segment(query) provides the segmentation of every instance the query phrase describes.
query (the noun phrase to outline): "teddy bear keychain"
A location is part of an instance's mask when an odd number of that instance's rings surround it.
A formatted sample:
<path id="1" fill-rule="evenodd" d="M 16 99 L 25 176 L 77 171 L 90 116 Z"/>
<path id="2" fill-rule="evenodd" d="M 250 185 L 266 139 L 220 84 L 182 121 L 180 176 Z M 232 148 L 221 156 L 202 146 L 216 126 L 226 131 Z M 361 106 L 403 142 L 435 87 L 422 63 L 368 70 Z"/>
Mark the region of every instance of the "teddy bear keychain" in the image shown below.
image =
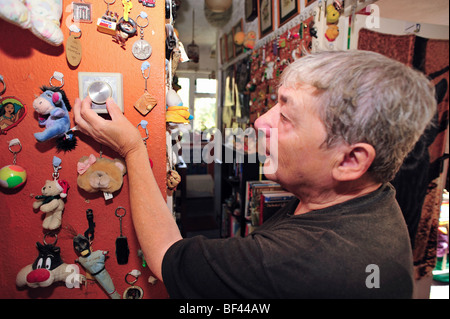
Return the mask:
<path id="1" fill-rule="evenodd" d="M 47 180 L 41 190 L 42 194 L 35 197 L 36 200 L 33 204 L 33 209 L 37 210 L 37 209 L 46 214 L 42 225 L 44 229 L 51 230 L 56 230 L 61 226 L 62 216 L 64 210 L 65 204 L 63 200 L 67 197 L 69 186 L 68 182 L 64 180 L 59 180 L 59 171 L 62 167 L 60 165 L 62 161 L 57 157 L 55 155 L 52 162 L 54 171 L 53 174 L 53 180 Z"/>
<path id="2" fill-rule="evenodd" d="M 89 156 L 83 156 L 77 164 L 77 173 L 78 171 L 77 183 L 80 188 L 90 193 L 94 193 L 99 191 L 103 192 L 105 200 L 113 199 L 113 193 L 120 189 L 123 183 L 123 177 L 126 172 L 126 166 L 124 161 L 120 159 L 113 159 L 103 158 L 101 154 L 99 158 L 92 154 Z"/>

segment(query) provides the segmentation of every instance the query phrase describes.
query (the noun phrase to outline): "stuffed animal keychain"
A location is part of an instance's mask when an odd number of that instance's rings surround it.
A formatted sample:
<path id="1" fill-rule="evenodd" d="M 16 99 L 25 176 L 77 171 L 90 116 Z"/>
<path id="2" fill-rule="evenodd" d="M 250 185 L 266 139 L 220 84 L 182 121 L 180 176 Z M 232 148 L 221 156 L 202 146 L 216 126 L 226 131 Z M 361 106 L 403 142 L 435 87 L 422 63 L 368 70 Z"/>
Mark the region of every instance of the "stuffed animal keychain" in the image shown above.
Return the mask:
<path id="1" fill-rule="evenodd" d="M 24 185 L 27 179 L 27 174 L 26 170 L 22 167 L 16 164 L 17 154 L 22 150 L 22 146 L 18 138 L 9 141 L 9 151 L 12 153 L 14 157 L 12 165 L 7 165 L 0 169 L 0 186 L 11 189 L 20 187 L 20 186 Z"/>
<path id="2" fill-rule="evenodd" d="M 94 277 L 97 282 L 101 285 L 111 299 L 120 299 L 120 296 L 116 290 L 113 282 L 105 267 L 106 255 L 110 252 L 101 250 L 93 251 L 92 244 L 94 236 L 94 230 L 95 224 L 93 221 L 93 213 L 91 209 L 86 212 L 89 223 L 89 227 L 84 235 L 79 234 L 73 238 L 73 244 L 75 251 L 79 254 L 79 258 L 75 261 L 81 264 L 90 275 Z"/>
<path id="3" fill-rule="evenodd" d="M 77 164 L 77 170 L 78 174 L 77 183 L 80 188 L 90 193 L 94 193 L 100 191 L 104 193 L 105 201 L 113 198 L 113 193 L 120 189 L 123 183 L 123 177 L 126 172 L 126 166 L 124 161 L 120 159 L 113 159 L 103 158 L 101 154 L 99 158 L 94 155 L 92 154 L 89 156 L 83 156 Z"/>
<path id="4" fill-rule="evenodd" d="M 70 275 L 73 275 L 73 269 L 78 266 L 71 264 L 67 264 L 62 260 L 60 248 L 55 246 L 57 241 L 57 234 L 53 235 L 55 238 L 55 242 L 48 244 L 46 241 L 47 233 L 44 237 L 43 244 L 36 242 L 36 247 L 38 251 L 38 255 L 34 262 L 26 266 L 20 270 L 16 277 L 16 284 L 19 288 L 27 286 L 31 288 L 47 287 L 56 282 L 62 281 L 66 281 Z M 85 281 L 85 277 L 82 275 L 72 279 L 78 280 L 78 283 Z"/>
<path id="5" fill-rule="evenodd" d="M 47 180 L 41 190 L 43 194 L 35 197 L 36 201 L 33 203 L 33 207 L 36 211 L 37 209 L 46 214 L 42 225 L 44 229 L 51 230 L 56 230 L 61 226 L 62 216 L 65 205 L 63 199 L 67 197 L 69 186 L 68 182 L 64 180 L 58 180 L 61 161 L 61 159 L 55 156 L 52 162 L 54 171 L 53 174 L 53 180 Z"/>
<path id="6" fill-rule="evenodd" d="M 40 126 L 45 126 L 45 131 L 33 134 L 38 142 L 43 142 L 55 138 L 57 141 L 57 147 L 58 151 L 64 150 L 64 152 L 73 150 L 76 146 L 76 138 L 74 134 L 70 129 L 70 123 L 69 112 L 71 108 L 69 101 L 66 96 L 65 92 L 61 89 L 64 84 L 63 74 L 56 71 L 50 80 L 50 87 L 45 86 L 41 87 L 42 94 L 33 101 L 33 107 L 39 115 L 38 120 Z M 61 82 L 61 86 L 54 86 L 52 83 L 52 79 L 56 79 Z"/>

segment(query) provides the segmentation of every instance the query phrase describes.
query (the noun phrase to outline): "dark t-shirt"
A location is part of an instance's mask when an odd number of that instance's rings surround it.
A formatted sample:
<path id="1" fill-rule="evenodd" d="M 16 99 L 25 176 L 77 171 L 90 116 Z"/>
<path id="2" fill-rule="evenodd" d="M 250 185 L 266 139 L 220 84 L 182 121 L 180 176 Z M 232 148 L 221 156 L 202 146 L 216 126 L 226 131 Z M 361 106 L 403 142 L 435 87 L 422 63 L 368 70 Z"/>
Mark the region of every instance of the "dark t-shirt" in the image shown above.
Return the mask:
<path id="1" fill-rule="evenodd" d="M 181 240 L 173 244 L 166 253 L 162 265 L 163 280 L 171 298 L 412 298 L 413 274 L 412 254 L 407 229 L 400 210 L 395 199 L 395 191 L 389 183 L 372 193 L 334 206 L 300 215 L 293 215 L 299 200 L 292 201 L 268 220 L 260 227 L 245 238 L 237 237 L 225 239 L 208 239 L 202 236 Z"/>

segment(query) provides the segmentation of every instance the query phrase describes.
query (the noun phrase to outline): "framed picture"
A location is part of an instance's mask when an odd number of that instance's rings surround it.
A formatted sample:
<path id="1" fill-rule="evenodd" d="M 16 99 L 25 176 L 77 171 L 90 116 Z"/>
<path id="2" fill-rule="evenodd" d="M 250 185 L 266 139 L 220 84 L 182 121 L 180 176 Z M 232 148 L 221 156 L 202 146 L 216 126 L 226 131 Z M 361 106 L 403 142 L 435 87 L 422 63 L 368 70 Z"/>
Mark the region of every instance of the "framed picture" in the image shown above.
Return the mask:
<path id="1" fill-rule="evenodd" d="M 226 34 L 226 38 L 227 56 L 227 61 L 229 61 L 234 58 L 234 45 L 233 30 L 230 30 L 229 33 Z"/>
<path id="2" fill-rule="evenodd" d="M 72 2 L 73 16 L 73 21 L 76 22 L 91 23 L 92 21 L 92 12 L 91 3 L 77 2 Z"/>
<path id="3" fill-rule="evenodd" d="M 273 19 L 273 5 L 274 1 L 272 0 L 258 0 L 259 25 L 260 37 L 261 38 L 273 31 L 274 26 Z"/>
<path id="4" fill-rule="evenodd" d="M 279 0 L 279 6 L 278 10 L 279 14 L 279 23 L 280 27 L 282 25 L 292 18 L 298 14 L 299 10 L 298 1 L 296 0 Z"/>
<path id="5" fill-rule="evenodd" d="M 221 63 L 224 64 L 228 59 L 227 53 L 226 40 L 226 34 L 224 34 L 220 39 L 220 47 Z"/>
<path id="6" fill-rule="evenodd" d="M 233 36 L 234 50 L 234 54 L 236 57 L 243 52 L 243 45 L 238 45 L 234 42 L 234 38 L 237 33 L 243 31 L 243 20 L 241 19 L 232 29 Z"/>
<path id="7" fill-rule="evenodd" d="M 245 18 L 246 22 L 250 22 L 254 20 L 258 15 L 258 9 L 257 0 L 245 0 Z"/>
<path id="8" fill-rule="evenodd" d="M 317 0 L 305 0 L 305 8 L 315 2 Z"/>

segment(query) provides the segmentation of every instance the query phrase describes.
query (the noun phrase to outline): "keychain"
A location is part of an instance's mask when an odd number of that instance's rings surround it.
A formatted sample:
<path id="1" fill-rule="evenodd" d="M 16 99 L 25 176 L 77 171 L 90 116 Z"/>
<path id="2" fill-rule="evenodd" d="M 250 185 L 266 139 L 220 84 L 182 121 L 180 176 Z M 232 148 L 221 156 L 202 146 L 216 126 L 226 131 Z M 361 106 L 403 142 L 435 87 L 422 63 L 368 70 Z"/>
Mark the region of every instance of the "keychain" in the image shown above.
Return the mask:
<path id="1" fill-rule="evenodd" d="M 85 234 L 92 234 L 89 240 L 86 236 L 79 234 L 73 238 L 73 243 L 74 249 L 79 254 L 79 258 L 75 261 L 81 264 L 90 275 L 94 277 L 97 282 L 101 285 L 111 299 L 120 299 L 120 296 L 116 290 L 113 282 L 109 274 L 105 268 L 106 255 L 108 254 L 108 251 L 96 250 L 98 251 L 93 251 L 92 245 L 95 223 L 93 223 L 93 215 L 92 210 L 89 210 L 85 213 L 89 223 L 89 227 Z"/>
<path id="2" fill-rule="evenodd" d="M 9 151 L 12 153 L 14 157 L 12 165 L 7 165 L 0 169 L 0 186 L 7 188 L 17 188 L 25 184 L 27 177 L 27 172 L 23 167 L 16 165 L 17 155 L 22 149 L 22 146 L 18 138 L 9 141 Z"/>
<path id="3" fill-rule="evenodd" d="M 57 241 L 57 235 L 54 234 L 55 239 L 53 243 L 49 244 L 45 241 L 48 234 L 44 235 L 43 244 L 36 242 L 36 247 L 38 250 L 38 256 L 33 263 L 28 265 L 21 269 L 16 277 L 16 285 L 19 287 L 27 286 L 31 288 L 47 287 L 56 282 L 66 282 L 68 288 L 66 279 L 71 275 L 73 276 L 73 270 L 76 269 L 76 265 L 65 264 L 61 257 L 60 248 L 55 246 Z M 75 286 L 79 286 L 79 283 L 85 281 L 85 277 L 81 275 L 71 278 L 78 282 L 70 282 Z"/>
<path id="4" fill-rule="evenodd" d="M 24 104 L 19 100 L 15 97 L 7 96 L 9 97 L 2 97 L 6 90 L 6 85 L 4 79 L 2 75 L 0 75 L 0 82 L 1 86 L 0 97 L 0 134 L 7 134 L 8 130 L 14 127 L 22 121 L 26 114 L 26 109 Z"/>
<path id="5" fill-rule="evenodd" d="M 144 294 L 142 288 L 134 285 L 137 281 L 139 277 L 141 274 L 141 272 L 135 269 L 125 275 L 125 282 L 131 286 L 126 289 L 123 294 L 123 299 L 142 299 Z M 133 281 L 132 279 L 131 283 L 128 279 L 129 276 L 133 277 Z"/>
<path id="6" fill-rule="evenodd" d="M 41 190 L 43 195 L 34 196 L 36 200 L 33 204 L 33 209 L 37 210 L 37 209 L 46 214 L 42 225 L 44 229 L 51 230 L 58 229 L 61 225 L 62 216 L 65 205 L 63 199 L 67 198 L 67 194 L 70 187 L 67 181 L 63 180 L 59 180 L 59 171 L 61 168 L 61 159 L 55 156 L 54 157 L 52 162 L 53 166 L 53 180 L 47 180 Z"/>
<path id="7" fill-rule="evenodd" d="M 110 11 L 110 10 L 109 6 L 115 3 L 115 0 L 111 0 L 111 2 L 107 2 L 107 0 L 103 0 L 106 4 L 107 5 L 107 9 L 104 15 L 100 18 L 98 18 L 97 23 L 97 30 L 100 32 L 112 35 L 116 35 L 117 23 L 118 18 L 119 16 L 116 12 Z"/>
<path id="8" fill-rule="evenodd" d="M 122 4 L 124 8 L 123 11 L 123 16 L 119 21 L 117 27 L 117 31 L 116 36 L 118 36 L 122 38 L 122 42 L 121 46 L 124 47 L 124 41 L 125 41 L 129 38 L 135 35 L 137 31 L 136 28 L 136 22 L 128 16 L 133 6 L 131 1 L 129 0 L 122 0 Z"/>
<path id="9" fill-rule="evenodd" d="M 128 244 L 127 237 L 122 235 L 122 218 L 126 215 L 126 211 L 125 208 L 120 206 L 115 211 L 115 216 L 119 218 L 120 226 L 120 236 L 118 237 L 117 238 L 115 243 L 116 247 L 116 258 L 119 265 L 127 264 L 128 262 L 129 253 L 130 253 Z M 119 214 L 119 210 L 123 210 L 123 214 Z"/>
<path id="10" fill-rule="evenodd" d="M 148 16 L 144 11 L 141 11 L 141 12 L 136 19 L 136 23 L 137 25 L 140 29 L 140 40 L 138 40 L 133 44 L 132 51 L 134 57 L 140 60 L 145 60 L 149 58 L 151 56 L 152 52 L 152 46 L 145 40 L 144 39 L 144 28 L 148 26 L 149 25 L 149 21 Z M 141 18 L 146 20 L 145 24 L 142 24 L 144 25 L 139 24 L 139 19 Z"/>
<path id="11" fill-rule="evenodd" d="M 142 75 L 145 80 L 145 86 L 144 93 L 138 100 L 135 104 L 134 106 L 136 110 L 140 112 L 143 116 L 147 115 L 157 104 L 157 100 L 149 94 L 148 90 L 147 89 L 147 81 L 150 75 L 150 63 L 146 61 L 142 63 L 141 68 Z M 146 71 L 148 72 L 146 76 Z"/>
<path id="12" fill-rule="evenodd" d="M 34 133 L 34 136 L 38 142 L 43 142 L 55 138 L 57 150 L 66 152 L 75 149 L 77 143 L 76 138 L 73 132 L 70 128 L 70 122 L 69 111 L 72 109 L 70 103 L 65 93 L 62 89 L 64 85 L 64 77 L 62 73 L 55 71 L 49 82 L 50 83 L 50 87 L 45 86 L 41 87 L 42 94 L 33 100 L 33 107 L 38 114 L 38 121 L 40 126 L 45 126 L 45 130 L 42 132 Z M 52 80 L 55 79 L 59 81 L 61 85 L 57 86 L 53 85 Z"/>
<path id="13" fill-rule="evenodd" d="M 80 64 L 82 56 L 82 50 L 81 43 L 80 39 L 82 34 L 81 30 L 74 24 L 72 24 L 69 28 L 69 36 L 67 40 L 66 47 L 66 57 L 68 62 L 72 67 L 76 67 Z M 79 33 L 79 35 L 77 36 L 71 34 L 74 33 Z"/>
<path id="14" fill-rule="evenodd" d="M 84 23 L 92 23 L 92 5 L 93 4 L 84 2 L 84 0 L 81 0 L 81 2 L 72 2 L 73 17 L 73 21 L 77 23 L 79 22 Z"/>

